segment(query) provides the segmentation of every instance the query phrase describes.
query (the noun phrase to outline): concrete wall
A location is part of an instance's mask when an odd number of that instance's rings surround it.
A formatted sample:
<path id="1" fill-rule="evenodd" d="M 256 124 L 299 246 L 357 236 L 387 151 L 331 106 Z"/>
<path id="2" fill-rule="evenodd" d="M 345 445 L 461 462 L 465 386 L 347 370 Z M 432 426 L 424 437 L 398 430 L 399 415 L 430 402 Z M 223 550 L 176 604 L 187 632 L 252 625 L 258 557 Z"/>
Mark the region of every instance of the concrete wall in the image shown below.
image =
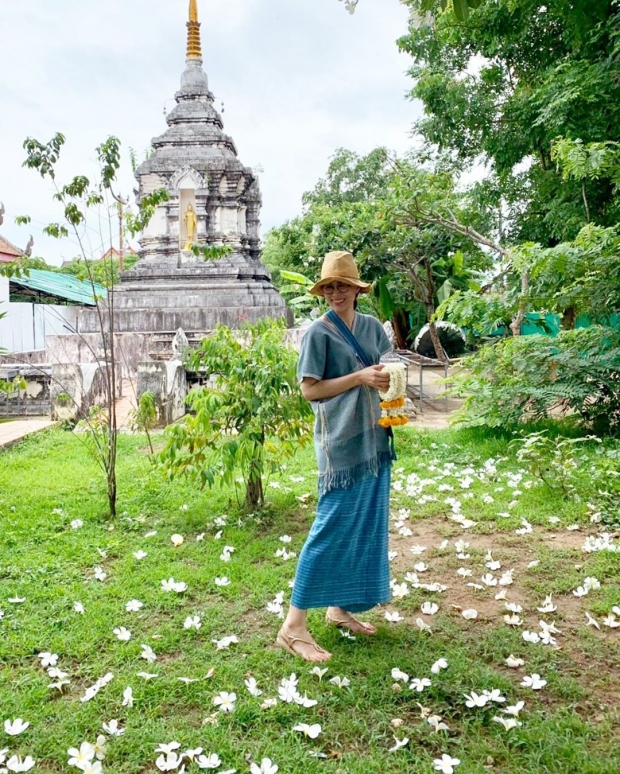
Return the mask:
<path id="1" fill-rule="evenodd" d="M 0 321 L 0 349 L 4 348 L 9 352 L 27 351 L 44 349 L 47 335 L 69 333 L 75 330 L 77 323 L 78 307 L 27 303 L 17 303 L 9 302 L 9 278 L 0 277 L 0 314 L 7 313 Z"/>

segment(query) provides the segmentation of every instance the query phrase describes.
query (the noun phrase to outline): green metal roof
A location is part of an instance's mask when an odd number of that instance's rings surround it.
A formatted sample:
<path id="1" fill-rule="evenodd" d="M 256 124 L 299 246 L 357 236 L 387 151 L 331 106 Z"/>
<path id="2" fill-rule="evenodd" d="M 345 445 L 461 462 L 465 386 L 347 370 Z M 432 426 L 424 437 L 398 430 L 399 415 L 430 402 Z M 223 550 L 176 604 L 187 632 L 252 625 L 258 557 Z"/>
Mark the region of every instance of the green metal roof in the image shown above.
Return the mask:
<path id="1" fill-rule="evenodd" d="M 28 276 L 10 277 L 10 283 L 33 293 L 51 296 L 84 305 L 94 306 L 93 285 L 88 281 L 83 281 L 70 274 L 31 269 Z M 95 296 L 103 298 L 107 297 L 107 291 L 105 287 L 95 283 L 94 286 Z"/>

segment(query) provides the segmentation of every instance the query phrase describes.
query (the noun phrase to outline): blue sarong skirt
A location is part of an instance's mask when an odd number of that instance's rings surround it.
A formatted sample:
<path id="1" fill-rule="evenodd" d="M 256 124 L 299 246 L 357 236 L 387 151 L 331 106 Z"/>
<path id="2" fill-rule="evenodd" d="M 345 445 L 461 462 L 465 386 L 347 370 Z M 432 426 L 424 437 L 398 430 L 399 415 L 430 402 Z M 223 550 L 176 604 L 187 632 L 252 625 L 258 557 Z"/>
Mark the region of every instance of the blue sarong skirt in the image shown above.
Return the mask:
<path id="1" fill-rule="evenodd" d="M 366 611 L 378 604 L 388 602 L 390 598 L 388 543 L 390 478 L 391 466 L 387 464 L 379 468 L 378 475 L 367 475 L 347 489 L 333 489 L 321 496 L 318 503 L 316 517 L 299 558 L 291 601 L 296 608 L 303 609 L 336 606 L 353 613 Z"/>

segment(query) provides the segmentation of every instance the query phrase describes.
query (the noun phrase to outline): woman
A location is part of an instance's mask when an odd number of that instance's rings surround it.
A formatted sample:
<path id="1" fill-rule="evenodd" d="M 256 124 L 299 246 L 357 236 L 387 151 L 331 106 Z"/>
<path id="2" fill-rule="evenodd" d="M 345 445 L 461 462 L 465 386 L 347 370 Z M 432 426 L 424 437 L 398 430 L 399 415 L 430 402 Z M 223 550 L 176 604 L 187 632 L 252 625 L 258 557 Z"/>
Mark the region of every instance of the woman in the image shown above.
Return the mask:
<path id="1" fill-rule="evenodd" d="M 279 646 L 307 661 L 324 662 L 332 655 L 314 641 L 307 629 L 308 608 L 327 607 L 326 618 L 328 623 L 362 635 L 375 635 L 376 628 L 354 616 L 390 599 L 388 549 L 389 496 L 391 460 L 395 459 L 388 431 L 378 425 L 380 414 L 378 390 L 389 388 L 389 378 L 378 359 L 393 348 L 377 318 L 356 312 L 358 294 L 369 292 L 370 285 L 360 280 L 354 259 L 350 252 L 338 251 L 325 255 L 320 279 L 309 292 L 325 297 L 331 311 L 312 324 L 303 338 L 297 374 L 304 397 L 311 402 L 315 413 L 315 447 L 319 471 L 319 499 L 315 521 L 300 556 L 289 611 L 276 641 Z M 356 354 L 355 345 L 362 349 Z"/>

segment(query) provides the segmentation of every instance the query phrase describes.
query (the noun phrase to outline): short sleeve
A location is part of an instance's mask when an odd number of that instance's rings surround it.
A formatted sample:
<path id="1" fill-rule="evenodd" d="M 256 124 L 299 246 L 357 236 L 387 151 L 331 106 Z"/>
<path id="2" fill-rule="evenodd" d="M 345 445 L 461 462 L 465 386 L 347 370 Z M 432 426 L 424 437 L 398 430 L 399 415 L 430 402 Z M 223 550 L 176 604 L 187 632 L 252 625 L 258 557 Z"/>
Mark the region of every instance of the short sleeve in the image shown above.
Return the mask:
<path id="1" fill-rule="evenodd" d="M 380 356 L 382 356 L 392 351 L 393 351 L 393 346 L 388 337 L 382 325 L 377 320 L 379 331 L 379 338 L 378 345 Z"/>
<path id="2" fill-rule="evenodd" d="M 325 335 L 321 335 L 313 326 L 306 333 L 303 338 L 301 344 L 297 373 L 297 378 L 300 383 L 306 377 L 321 380 L 324 378 L 327 355 L 327 339 Z"/>

